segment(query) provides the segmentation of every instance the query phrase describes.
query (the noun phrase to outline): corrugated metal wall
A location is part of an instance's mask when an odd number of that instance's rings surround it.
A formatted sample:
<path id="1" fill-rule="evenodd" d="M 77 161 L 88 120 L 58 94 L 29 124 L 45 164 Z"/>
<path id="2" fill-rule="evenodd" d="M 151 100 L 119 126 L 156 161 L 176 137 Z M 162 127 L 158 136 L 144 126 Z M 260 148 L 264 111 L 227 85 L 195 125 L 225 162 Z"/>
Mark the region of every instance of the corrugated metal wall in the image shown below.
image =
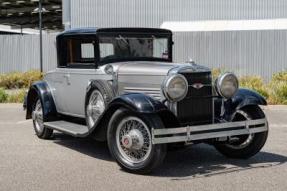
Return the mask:
<path id="1" fill-rule="evenodd" d="M 123 27 L 127 26 L 150 27 L 158 27 L 165 21 L 181 21 L 204 20 L 249 19 L 287 18 L 287 0 L 71 0 L 71 27 L 78 27 L 94 26 L 101 27 Z"/>
<path id="2" fill-rule="evenodd" d="M 287 0 L 136 0 L 71 0 L 71 25 L 73 28 L 82 27 L 159 27 L 164 21 L 179 21 L 210 20 L 266 19 L 283 18 L 287 18 Z M 216 68 L 218 67 L 233 71 L 240 75 L 256 74 L 262 76 L 266 79 L 270 79 L 272 73 L 287 69 L 287 31 L 232 31 L 228 32 L 207 32 L 175 33 L 174 60 L 179 62 L 188 60 L 189 57 L 201 64 Z"/>
<path id="3" fill-rule="evenodd" d="M 25 71 L 33 69 L 40 69 L 39 46 L 39 35 L 0 35 L 0 73 L 5 73 L 15 71 Z M 56 59 L 55 38 L 55 34 L 50 34 L 48 35 L 43 35 L 43 66 L 44 72 L 56 68 Z"/>
<path id="4" fill-rule="evenodd" d="M 86 0 L 71 0 L 71 24 L 72 28 L 83 27 L 130 27 L 134 26 L 139 27 L 159 27 L 164 21 L 184 21 L 201 20 L 224 19 L 258 19 L 287 18 L 287 0 L 281 0 L 184 0 Z M 178 62 L 182 62 L 191 58 L 197 62 L 204 65 L 215 68 L 222 68 L 233 71 L 240 75 L 256 74 L 261 75 L 266 79 L 270 78 L 273 72 L 275 72 L 287 69 L 287 31 L 273 31 L 242 31 L 175 33 L 174 60 Z M 24 71 L 39 68 L 39 39 L 37 35 L 26 35 L 22 36 L 12 35 L 0 35 L 0 73 L 15 71 Z M 46 71 L 56 67 L 55 35 L 44 35 L 44 70 Z M 68 7 L 63 7 L 66 12 Z"/>
<path id="5" fill-rule="evenodd" d="M 190 58 L 196 62 L 212 68 L 220 68 L 224 70 L 232 71 L 241 76 L 246 75 L 260 75 L 266 80 L 270 79 L 273 73 L 284 70 L 287 70 L 287 31 L 231 31 L 229 32 L 204 32 L 182 33 L 175 33 L 174 38 L 175 42 L 174 49 L 174 60 L 181 62 L 187 61 Z"/>

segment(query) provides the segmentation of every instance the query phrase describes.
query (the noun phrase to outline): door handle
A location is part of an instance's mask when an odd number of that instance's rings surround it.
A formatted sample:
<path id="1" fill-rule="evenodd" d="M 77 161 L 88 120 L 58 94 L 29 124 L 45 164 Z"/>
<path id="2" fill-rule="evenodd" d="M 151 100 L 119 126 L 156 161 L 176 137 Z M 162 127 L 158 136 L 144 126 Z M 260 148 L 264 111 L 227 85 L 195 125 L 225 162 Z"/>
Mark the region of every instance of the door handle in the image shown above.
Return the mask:
<path id="1" fill-rule="evenodd" d="M 66 80 L 66 82 L 69 86 L 71 84 L 70 79 L 70 74 L 64 74 L 64 76 L 63 76 Z"/>

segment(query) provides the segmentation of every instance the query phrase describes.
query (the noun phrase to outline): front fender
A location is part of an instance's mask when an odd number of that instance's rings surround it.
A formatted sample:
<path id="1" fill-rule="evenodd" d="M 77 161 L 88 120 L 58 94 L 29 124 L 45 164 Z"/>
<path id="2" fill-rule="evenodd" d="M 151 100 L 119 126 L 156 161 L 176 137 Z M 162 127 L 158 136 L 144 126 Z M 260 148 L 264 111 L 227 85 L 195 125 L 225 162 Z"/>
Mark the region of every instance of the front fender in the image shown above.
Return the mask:
<path id="1" fill-rule="evenodd" d="M 156 113 L 164 110 L 168 110 L 168 109 L 163 103 L 148 96 L 144 94 L 138 93 L 132 93 L 128 94 L 125 94 L 115 98 L 109 105 L 109 107 L 113 107 L 116 105 L 120 105 L 127 108 L 132 110 L 136 112 L 143 113 Z"/>
<path id="2" fill-rule="evenodd" d="M 240 109 L 248 105 L 267 105 L 265 98 L 256 92 L 251 90 L 242 88 L 243 89 L 239 89 L 235 96 L 231 99 L 232 101 L 233 108 L 238 109 Z"/>
<path id="3" fill-rule="evenodd" d="M 43 110 L 44 120 L 47 121 L 54 120 L 54 118 L 56 118 L 57 113 L 56 108 L 52 95 L 51 91 L 48 85 L 45 81 L 37 81 L 31 85 L 27 95 L 26 98 L 26 106 L 27 110 L 26 115 L 26 119 L 28 119 L 32 118 L 32 113 L 33 107 L 38 97 L 41 101 L 43 106 Z"/>
<path id="4" fill-rule="evenodd" d="M 265 98 L 256 92 L 248 89 L 240 88 L 237 92 L 232 98 L 228 100 L 224 103 L 225 111 L 225 115 L 227 116 L 231 116 L 234 112 L 243 108 L 244 107 L 254 105 L 267 105 Z"/>
<path id="5" fill-rule="evenodd" d="M 144 94 L 138 93 L 132 93 L 121 95 L 113 99 L 109 104 L 107 108 L 98 123 L 91 130 L 91 136 L 97 140 L 102 141 L 106 140 L 107 125 L 108 125 L 110 119 L 116 110 L 122 107 L 128 109 L 137 113 L 151 114 L 155 114 L 159 116 L 164 124 L 166 128 L 179 126 L 178 120 L 174 114 L 161 102 L 150 97 Z"/>

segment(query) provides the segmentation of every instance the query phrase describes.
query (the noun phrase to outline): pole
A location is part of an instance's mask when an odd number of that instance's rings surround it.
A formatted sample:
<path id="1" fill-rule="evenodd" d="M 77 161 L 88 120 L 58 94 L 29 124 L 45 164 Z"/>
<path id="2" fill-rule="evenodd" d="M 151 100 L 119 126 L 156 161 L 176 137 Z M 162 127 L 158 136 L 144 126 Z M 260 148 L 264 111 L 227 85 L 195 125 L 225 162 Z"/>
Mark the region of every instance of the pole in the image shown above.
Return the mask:
<path id="1" fill-rule="evenodd" d="M 43 56 L 42 41 L 42 0 L 39 0 L 39 24 L 40 40 L 40 71 L 43 72 Z"/>

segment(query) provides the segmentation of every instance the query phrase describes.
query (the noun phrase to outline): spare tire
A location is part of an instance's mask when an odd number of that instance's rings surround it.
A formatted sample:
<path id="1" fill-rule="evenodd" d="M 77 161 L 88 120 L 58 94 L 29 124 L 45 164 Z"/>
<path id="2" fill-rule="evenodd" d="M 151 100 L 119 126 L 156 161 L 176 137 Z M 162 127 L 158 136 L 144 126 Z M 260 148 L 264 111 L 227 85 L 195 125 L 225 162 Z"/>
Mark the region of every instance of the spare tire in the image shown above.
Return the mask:
<path id="1" fill-rule="evenodd" d="M 107 107 L 107 106 L 115 96 L 115 94 L 110 83 L 108 81 L 102 80 L 93 80 L 90 85 L 86 95 L 85 106 L 85 110 L 86 122 L 89 129 L 93 128 L 97 123 L 103 113 Z"/>

